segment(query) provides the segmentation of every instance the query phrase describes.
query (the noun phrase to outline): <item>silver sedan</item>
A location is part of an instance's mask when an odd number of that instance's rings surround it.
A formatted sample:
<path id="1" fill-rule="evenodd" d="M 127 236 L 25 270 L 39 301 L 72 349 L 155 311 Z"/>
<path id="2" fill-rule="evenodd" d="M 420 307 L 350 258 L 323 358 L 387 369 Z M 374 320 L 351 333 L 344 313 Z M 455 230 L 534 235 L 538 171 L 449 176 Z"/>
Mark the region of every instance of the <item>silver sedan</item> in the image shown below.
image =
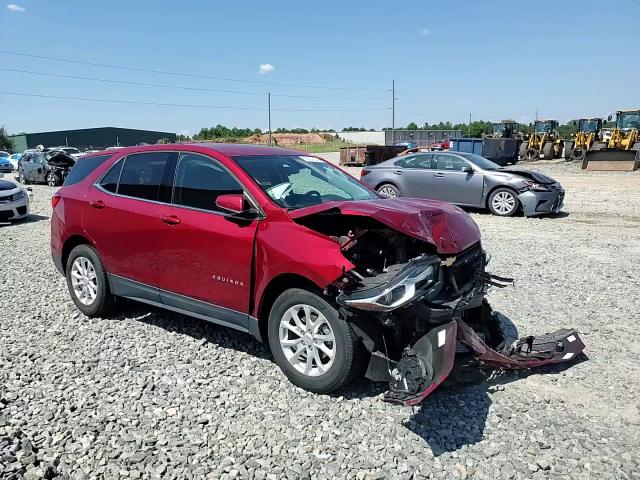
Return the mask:
<path id="1" fill-rule="evenodd" d="M 445 201 L 462 206 L 488 208 L 493 214 L 501 216 L 512 216 L 522 209 L 525 216 L 533 216 L 554 212 L 558 212 L 562 209 L 565 192 L 561 185 L 554 179 L 537 172 L 504 168 L 478 155 L 459 152 L 431 152 L 411 154 L 391 159 L 374 166 L 367 166 L 362 170 L 361 181 L 385 196 L 393 197 L 400 196 L 426 198 Z"/>

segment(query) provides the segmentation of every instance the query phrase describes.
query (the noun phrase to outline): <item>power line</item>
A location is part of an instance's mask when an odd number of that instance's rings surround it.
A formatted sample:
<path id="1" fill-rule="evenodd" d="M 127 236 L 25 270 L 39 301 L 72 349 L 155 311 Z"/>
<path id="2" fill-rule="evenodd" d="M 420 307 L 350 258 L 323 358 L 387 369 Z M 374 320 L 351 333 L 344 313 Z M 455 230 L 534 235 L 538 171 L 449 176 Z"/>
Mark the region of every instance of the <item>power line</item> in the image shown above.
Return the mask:
<path id="1" fill-rule="evenodd" d="M 251 92 L 230 90 L 214 89 L 202 87 L 192 87 L 188 86 L 139 82 L 92 77 L 88 77 L 64 74 L 26 70 L 10 68 L 0 68 L 0 71 L 3 71 L 35 75 L 91 81 L 128 85 L 156 87 L 196 91 L 203 91 L 207 92 L 264 96 L 267 92 Z M 340 97 L 312 96 L 288 94 L 271 94 L 275 97 L 298 98 L 306 99 L 341 100 L 383 100 L 378 97 Z"/>
<path id="2" fill-rule="evenodd" d="M 78 60 L 55 57 L 3 50 L 0 50 L 2 54 L 49 60 L 61 62 L 124 70 L 136 71 L 149 73 L 187 77 L 251 84 L 304 88 L 317 89 L 358 91 L 371 91 L 386 92 L 386 89 L 359 88 L 300 84 L 295 84 L 249 80 L 239 79 L 228 77 L 215 76 L 180 72 L 176 72 L 135 67 L 111 64 L 107 64 Z"/>
<path id="3" fill-rule="evenodd" d="M 399 100 L 414 103 L 422 104 L 426 106 L 433 107 L 441 109 L 447 109 L 454 112 L 468 114 L 468 109 L 464 109 L 464 107 L 459 107 L 457 108 L 448 103 L 435 103 L 420 97 L 416 97 L 405 93 L 399 93 L 404 96 L 399 98 Z M 502 115 L 495 112 L 482 112 L 477 115 L 489 117 L 498 117 Z"/>
<path id="4" fill-rule="evenodd" d="M 110 99 L 79 97 L 59 96 L 21 92 L 16 92 L 0 91 L 0 94 L 44 98 L 96 102 L 156 106 L 167 106 L 176 107 L 199 108 L 241 110 L 266 111 L 266 108 L 229 106 L 200 105 L 192 104 L 182 104 L 158 102 L 148 102 Z M 306 109 L 272 108 L 271 111 L 308 112 L 358 112 L 388 110 L 387 108 L 371 109 Z"/>

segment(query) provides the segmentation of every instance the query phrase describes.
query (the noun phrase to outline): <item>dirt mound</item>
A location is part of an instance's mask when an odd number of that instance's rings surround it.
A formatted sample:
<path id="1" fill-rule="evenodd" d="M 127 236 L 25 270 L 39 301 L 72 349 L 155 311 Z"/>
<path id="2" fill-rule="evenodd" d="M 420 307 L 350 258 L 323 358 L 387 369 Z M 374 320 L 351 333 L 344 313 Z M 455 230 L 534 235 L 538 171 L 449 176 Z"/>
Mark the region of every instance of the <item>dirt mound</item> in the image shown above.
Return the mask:
<path id="1" fill-rule="evenodd" d="M 327 135 L 312 133 L 301 134 L 287 133 L 276 133 L 271 135 L 275 145 L 284 146 L 292 146 L 306 144 L 323 144 L 327 143 Z M 243 138 L 243 143 L 261 144 L 269 144 L 269 134 L 263 134 L 261 135 L 253 135 L 244 139 Z"/>

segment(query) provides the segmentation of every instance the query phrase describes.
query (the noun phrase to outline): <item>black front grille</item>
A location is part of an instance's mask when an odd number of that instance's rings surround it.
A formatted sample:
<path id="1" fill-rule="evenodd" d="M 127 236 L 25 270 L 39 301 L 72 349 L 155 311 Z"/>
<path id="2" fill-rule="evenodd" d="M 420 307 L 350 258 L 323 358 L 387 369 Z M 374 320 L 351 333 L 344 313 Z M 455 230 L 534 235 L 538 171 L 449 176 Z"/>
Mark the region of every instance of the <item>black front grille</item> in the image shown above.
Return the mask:
<path id="1" fill-rule="evenodd" d="M 6 221 L 12 218 L 13 218 L 13 212 L 11 211 L 0 211 L 0 221 Z"/>
<path id="2" fill-rule="evenodd" d="M 484 264 L 484 253 L 480 243 L 478 243 L 461 253 L 457 255 L 455 260 L 451 267 L 446 267 L 445 272 L 449 281 L 449 287 L 453 293 L 462 293 L 469 287 L 475 283 L 477 271 L 482 269 Z"/>

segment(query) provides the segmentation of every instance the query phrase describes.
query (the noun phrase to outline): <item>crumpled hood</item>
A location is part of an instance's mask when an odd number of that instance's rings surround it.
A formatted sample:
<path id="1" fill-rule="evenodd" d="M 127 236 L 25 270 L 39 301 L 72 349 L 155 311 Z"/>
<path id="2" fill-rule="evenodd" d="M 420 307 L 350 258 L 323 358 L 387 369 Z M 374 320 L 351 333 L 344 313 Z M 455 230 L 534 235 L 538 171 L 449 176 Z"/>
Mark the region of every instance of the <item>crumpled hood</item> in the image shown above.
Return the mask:
<path id="1" fill-rule="evenodd" d="M 345 215 L 353 215 L 370 217 L 391 228 L 409 236 L 419 239 L 434 245 L 440 254 L 456 254 L 466 249 L 480 241 L 480 230 L 469 215 L 461 209 L 449 203 L 432 200 L 409 198 L 395 198 L 354 201 L 334 201 L 302 208 L 289 212 L 289 216 L 293 219 L 297 219 L 332 210 L 336 210 Z"/>
<path id="2" fill-rule="evenodd" d="M 541 184 L 548 184 L 557 183 L 555 179 L 538 172 L 526 170 L 510 169 L 501 168 L 501 169 L 494 171 L 497 173 L 506 173 L 526 178 L 534 181 Z"/>
<path id="3" fill-rule="evenodd" d="M 51 153 L 47 160 L 50 165 L 65 167 L 71 167 L 75 164 L 75 160 L 72 156 L 67 154 L 63 152 L 56 152 Z"/>

